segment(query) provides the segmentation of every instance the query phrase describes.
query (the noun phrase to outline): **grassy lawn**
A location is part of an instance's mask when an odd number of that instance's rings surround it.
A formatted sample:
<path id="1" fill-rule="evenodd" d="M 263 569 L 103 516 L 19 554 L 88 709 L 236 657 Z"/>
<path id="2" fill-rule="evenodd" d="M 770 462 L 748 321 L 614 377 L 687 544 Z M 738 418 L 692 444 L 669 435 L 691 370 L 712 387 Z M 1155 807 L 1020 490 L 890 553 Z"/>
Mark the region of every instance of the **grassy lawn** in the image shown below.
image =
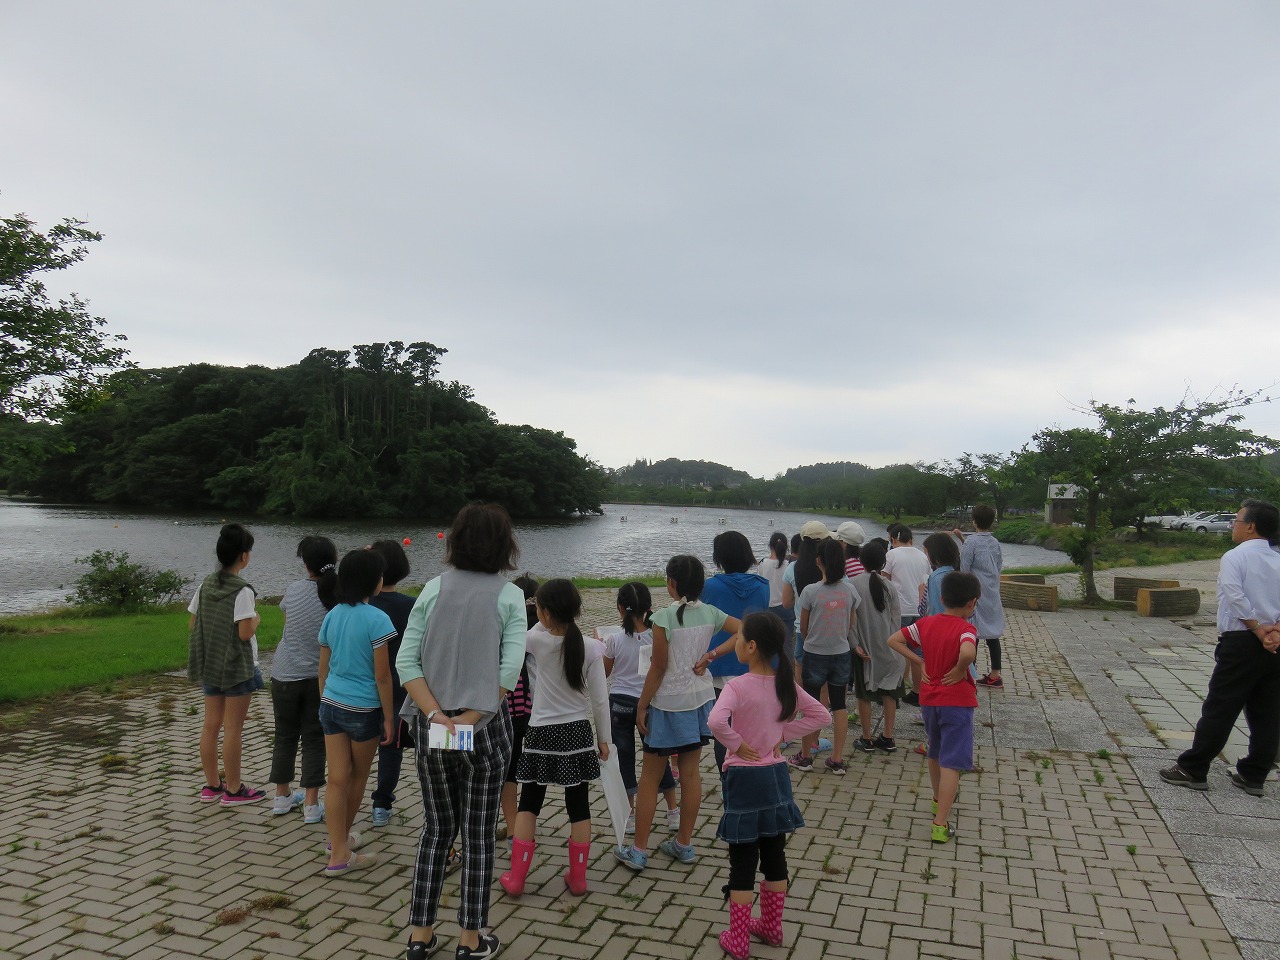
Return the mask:
<path id="1" fill-rule="evenodd" d="M 0 703 L 13 703 L 138 675 L 184 669 L 188 660 L 188 614 L 181 604 L 157 612 L 90 616 L 75 610 L 0 619 Z M 271 650 L 279 642 L 284 616 L 276 605 L 258 604 L 262 622 L 258 635 L 260 651 Z"/>

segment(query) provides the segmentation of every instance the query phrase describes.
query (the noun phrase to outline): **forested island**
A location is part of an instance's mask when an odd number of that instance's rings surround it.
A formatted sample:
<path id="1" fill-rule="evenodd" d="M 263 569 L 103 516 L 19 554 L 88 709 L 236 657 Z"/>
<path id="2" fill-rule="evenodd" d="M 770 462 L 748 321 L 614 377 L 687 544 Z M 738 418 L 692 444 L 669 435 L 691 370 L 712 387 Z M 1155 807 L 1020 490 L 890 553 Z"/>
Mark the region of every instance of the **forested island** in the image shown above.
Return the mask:
<path id="1" fill-rule="evenodd" d="M 558 431 L 499 423 L 463 383 L 439 381 L 436 375 L 444 349 L 427 342 L 393 342 L 356 345 L 349 350 L 313 349 L 296 364 L 282 368 L 217 366 L 202 363 L 164 369 L 122 369 L 105 378 L 91 403 L 71 405 L 57 422 L 6 417 L 1 425 L 6 454 L 0 461 L 0 487 L 56 500 L 170 509 L 215 510 L 304 517 L 449 516 L 472 499 L 501 502 L 517 517 L 549 517 L 599 511 L 609 485 L 603 469 L 577 453 L 575 441 Z"/>

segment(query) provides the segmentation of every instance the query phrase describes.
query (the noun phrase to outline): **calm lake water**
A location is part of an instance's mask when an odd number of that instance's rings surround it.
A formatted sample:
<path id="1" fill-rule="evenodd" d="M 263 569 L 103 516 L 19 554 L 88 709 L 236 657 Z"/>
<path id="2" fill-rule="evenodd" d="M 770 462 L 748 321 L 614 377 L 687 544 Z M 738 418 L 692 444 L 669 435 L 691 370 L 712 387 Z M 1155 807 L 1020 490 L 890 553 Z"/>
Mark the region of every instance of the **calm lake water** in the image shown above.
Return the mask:
<path id="1" fill-rule="evenodd" d="M 98 549 L 128 552 L 131 560 L 156 568 L 177 570 L 193 584 L 215 567 L 214 549 L 220 524 L 232 519 L 245 522 L 257 539 L 246 577 L 262 595 L 281 595 L 288 584 L 303 574 L 296 552 L 297 541 L 309 534 L 329 535 L 341 553 L 379 539 L 412 539 L 407 551 L 412 569 L 410 582 L 423 583 L 441 570 L 444 544 L 436 535 L 445 529 L 442 521 L 388 520 L 299 522 L 250 520 L 234 516 L 124 512 L 108 508 L 38 504 L 0 498 L 0 611 L 12 613 L 36 610 L 62 602 L 85 567 L 74 561 Z M 710 565 L 712 538 L 726 529 L 743 531 L 759 554 L 767 555 L 768 536 L 777 529 L 790 537 L 805 521 L 818 519 L 834 529 L 842 519 L 823 514 L 607 504 L 604 516 L 518 523 L 521 568 L 541 577 L 586 575 L 631 576 L 662 571 L 670 555 L 693 553 Z M 1067 563 L 1063 553 L 1030 546 L 1004 545 L 1006 567 Z M 859 519 L 869 537 L 886 535 L 884 523 Z"/>

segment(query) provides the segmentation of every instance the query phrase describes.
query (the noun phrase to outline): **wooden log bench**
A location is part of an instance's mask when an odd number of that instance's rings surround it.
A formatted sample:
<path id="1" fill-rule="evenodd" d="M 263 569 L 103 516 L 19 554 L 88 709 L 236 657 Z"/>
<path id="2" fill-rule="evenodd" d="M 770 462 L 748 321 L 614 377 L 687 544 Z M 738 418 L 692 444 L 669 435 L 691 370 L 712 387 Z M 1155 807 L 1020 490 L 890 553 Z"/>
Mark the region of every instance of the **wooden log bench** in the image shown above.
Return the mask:
<path id="1" fill-rule="evenodd" d="M 1113 584 L 1113 596 L 1115 600 L 1130 601 L 1136 601 L 1139 589 L 1156 589 L 1177 588 L 1181 586 L 1180 581 L 1176 580 L 1143 578 L 1123 576 L 1115 576 Z"/>
<path id="2" fill-rule="evenodd" d="M 1193 587 L 1176 587 L 1172 588 L 1143 588 L 1138 590 L 1136 601 L 1138 614 L 1147 617 L 1172 617 L 1193 615 L 1199 611 L 1201 602 L 1199 590 Z"/>
<path id="3" fill-rule="evenodd" d="M 1019 573 L 1001 574 L 1001 578 L 1002 583 L 1019 583 L 1044 585 L 1046 581 L 1045 575 L 1041 574 Z"/>
<path id="4" fill-rule="evenodd" d="M 1001 581 L 1001 601 L 1003 606 L 1011 608 L 1050 612 L 1056 612 L 1058 608 L 1058 587 L 1050 585 L 1012 581 Z"/>

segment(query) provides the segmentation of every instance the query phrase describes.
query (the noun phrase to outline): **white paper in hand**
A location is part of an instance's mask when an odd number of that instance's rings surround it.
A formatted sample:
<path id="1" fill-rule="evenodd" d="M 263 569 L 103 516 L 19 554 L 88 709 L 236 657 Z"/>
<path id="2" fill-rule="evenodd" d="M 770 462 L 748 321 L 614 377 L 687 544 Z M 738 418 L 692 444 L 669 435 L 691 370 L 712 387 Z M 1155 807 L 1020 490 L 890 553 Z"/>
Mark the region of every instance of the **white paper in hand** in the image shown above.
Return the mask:
<path id="1" fill-rule="evenodd" d="M 432 749 L 455 750 L 472 752 L 474 748 L 474 726 L 469 724 L 455 724 L 455 733 L 451 734 L 448 728 L 440 723 L 430 725 L 428 748 Z"/>

